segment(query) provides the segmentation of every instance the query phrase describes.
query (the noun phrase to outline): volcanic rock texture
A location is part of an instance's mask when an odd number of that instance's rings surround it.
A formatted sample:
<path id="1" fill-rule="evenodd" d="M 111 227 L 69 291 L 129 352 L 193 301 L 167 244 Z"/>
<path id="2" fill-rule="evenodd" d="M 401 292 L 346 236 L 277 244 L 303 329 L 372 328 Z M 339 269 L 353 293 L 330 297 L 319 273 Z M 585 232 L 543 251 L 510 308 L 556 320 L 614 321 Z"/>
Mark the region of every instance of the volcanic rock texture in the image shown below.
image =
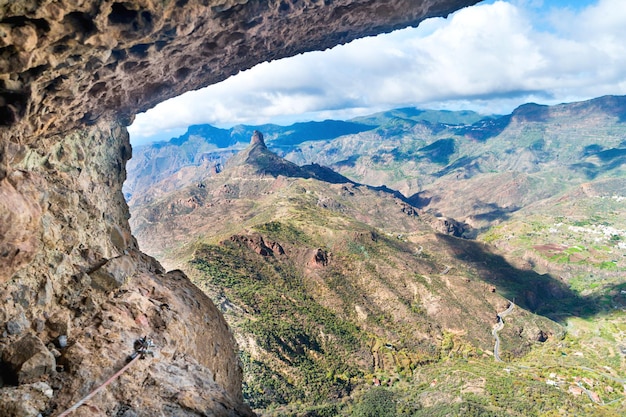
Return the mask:
<path id="1" fill-rule="evenodd" d="M 156 344 L 154 356 L 142 360 L 72 415 L 156 416 L 161 415 L 250 415 L 240 392 L 241 374 L 234 340 L 215 306 L 179 272 L 165 273 L 157 262 L 140 252 L 128 226 L 128 210 L 121 191 L 131 150 L 125 128 L 135 114 L 179 93 L 214 83 L 257 63 L 315 49 L 322 49 L 360 37 L 415 24 L 429 16 L 444 15 L 476 0 L 356 0 L 352 1 L 142 0 L 115 1 L 105 0 L 0 0 L 0 298 L 0 416 L 56 415 L 103 382 L 123 365 L 136 339 L 147 334 Z"/>

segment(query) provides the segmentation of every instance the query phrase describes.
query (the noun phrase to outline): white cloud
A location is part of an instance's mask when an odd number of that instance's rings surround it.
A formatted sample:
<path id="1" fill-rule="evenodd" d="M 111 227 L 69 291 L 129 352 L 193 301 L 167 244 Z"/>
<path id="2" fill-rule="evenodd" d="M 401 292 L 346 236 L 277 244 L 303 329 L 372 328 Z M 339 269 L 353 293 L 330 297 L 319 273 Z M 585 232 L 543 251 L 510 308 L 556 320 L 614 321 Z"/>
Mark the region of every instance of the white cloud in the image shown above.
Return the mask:
<path id="1" fill-rule="evenodd" d="M 224 126 L 240 123 L 252 124 L 361 115 L 391 107 L 412 106 L 439 108 L 467 108 L 489 113 L 504 113 L 529 100 L 548 104 L 585 99 L 607 94 L 626 94 L 626 11 L 621 0 L 603 0 L 593 2 L 518 0 L 513 2 L 497 1 L 460 10 L 447 19 L 438 18 L 425 21 L 417 29 L 407 29 L 376 37 L 365 38 L 324 52 L 313 52 L 286 59 L 258 65 L 223 82 L 162 103 L 146 113 L 138 115 L 134 124 L 129 129 L 135 141 L 169 129 L 183 129 L 190 124 L 207 123 Z"/>

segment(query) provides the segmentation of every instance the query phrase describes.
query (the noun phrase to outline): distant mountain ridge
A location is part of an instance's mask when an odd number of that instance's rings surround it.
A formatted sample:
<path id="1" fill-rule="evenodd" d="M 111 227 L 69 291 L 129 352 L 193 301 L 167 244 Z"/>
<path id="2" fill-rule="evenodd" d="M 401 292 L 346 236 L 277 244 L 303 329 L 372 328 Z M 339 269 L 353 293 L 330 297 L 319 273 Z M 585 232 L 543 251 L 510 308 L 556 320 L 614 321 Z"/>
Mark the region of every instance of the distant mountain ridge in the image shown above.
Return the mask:
<path id="1" fill-rule="evenodd" d="M 355 134 L 388 127 L 380 127 L 392 120 L 396 123 L 433 125 L 442 130 L 446 126 L 473 123 L 483 119 L 491 120 L 490 116 L 485 117 L 471 111 L 444 111 L 422 110 L 411 108 L 401 108 L 347 121 L 333 120 L 302 122 L 287 126 L 268 124 L 256 126 L 238 125 L 228 129 L 219 128 L 208 124 L 193 125 L 189 126 L 186 133 L 178 137 L 134 148 L 133 158 L 127 164 L 128 178 L 124 185 L 124 192 L 129 199 L 136 190 L 144 189 L 186 167 L 202 165 L 205 161 L 211 161 L 215 164 L 222 164 L 233 154 L 247 146 L 249 139 L 255 130 L 262 131 L 269 148 L 281 154 L 287 154 L 302 143 L 331 140 L 342 136 Z"/>
<path id="2" fill-rule="evenodd" d="M 238 125 L 229 129 L 223 129 L 207 124 L 192 125 L 188 127 L 187 132 L 179 137 L 173 138 L 166 142 L 158 142 L 153 145 L 159 148 L 170 144 L 180 146 L 195 136 L 204 138 L 219 148 L 226 148 L 247 143 L 251 133 L 255 130 L 263 130 L 266 136 L 271 137 L 280 136 L 274 141 L 274 145 L 294 145 L 310 140 L 325 140 L 348 134 L 352 134 L 371 129 L 369 125 L 347 121 L 333 120 L 327 120 L 320 122 L 314 121 L 297 123 L 284 127 L 277 125 L 268 124 L 257 126 Z"/>
<path id="3" fill-rule="evenodd" d="M 398 190 L 413 203 L 436 214 L 452 217 L 473 224 L 478 231 L 497 219 L 530 203 L 565 192 L 568 188 L 596 178 L 618 177 L 624 174 L 626 155 L 626 98 L 622 96 L 607 96 L 583 102 L 547 106 L 531 103 L 520 106 L 508 116 L 483 116 L 471 111 L 439 111 L 408 108 L 392 110 L 350 120 L 298 123 L 291 126 L 237 126 L 230 129 L 220 129 L 207 125 L 191 126 L 186 134 L 172 140 L 135 149 L 133 158 L 128 164 L 128 179 L 124 186 L 127 199 L 163 181 L 170 184 L 156 187 L 173 189 L 174 184 L 183 184 L 175 178 L 200 178 L 216 170 L 246 145 L 254 130 L 263 130 L 268 149 L 299 165 L 326 166 L 355 182 Z M 480 184 L 494 184 L 489 194 L 482 193 Z"/>
<path id="4" fill-rule="evenodd" d="M 311 140 L 315 141 L 329 139 L 348 134 L 353 134 L 372 129 L 372 126 L 348 121 L 327 120 L 322 122 L 311 122 L 297 123 L 286 127 L 270 124 L 258 126 L 237 125 L 229 129 L 218 128 L 207 124 L 190 126 L 185 134 L 165 142 L 159 142 L 135 148 L 132 160 L 127 164 L 128 178 L 124 185 L 124 191 L 128 200 L 137 191 L 147 188 L 187 167 L 207 165 L 207 169 L 215 165 L 220 165 L 238 151 L 246 147 L 254 131 L 263 131 L 266 139 L 271 141 L 272 148 L 284 147 L 288 152 L 295 145 Z"/>

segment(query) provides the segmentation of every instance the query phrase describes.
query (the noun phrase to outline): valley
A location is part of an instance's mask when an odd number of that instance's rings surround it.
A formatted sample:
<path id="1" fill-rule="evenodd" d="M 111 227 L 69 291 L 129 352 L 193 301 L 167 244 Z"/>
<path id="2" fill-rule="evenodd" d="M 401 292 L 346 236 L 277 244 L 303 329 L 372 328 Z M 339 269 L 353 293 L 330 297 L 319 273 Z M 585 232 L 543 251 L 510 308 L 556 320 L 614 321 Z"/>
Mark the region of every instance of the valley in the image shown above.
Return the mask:
<path id="1" fill-rule="evenodd" d="M 240 126 L 229 130 L 196 126 L 179 138 L 135 150 L 125 191 L 131 211 L 131 226 L 142 250 L 158 259 L 168 269 L 182 269 L 220 308 L 238 341 L 244 374 L 244 398 L 258 414 L 270 416 L 366 415 L 377 404 L 387 404 L 389 416 L 486 415 L 494 416 L 619 415 L 626 412 L 626 245 L 626 158 L 626 97 L 605 97 L 585 102 L 554 106 L 524 105 L 508 116 L 483 116 L 470 112 L 447 112 L 401 109 L 343 122 L 313 122 L 289 126 Z"/>

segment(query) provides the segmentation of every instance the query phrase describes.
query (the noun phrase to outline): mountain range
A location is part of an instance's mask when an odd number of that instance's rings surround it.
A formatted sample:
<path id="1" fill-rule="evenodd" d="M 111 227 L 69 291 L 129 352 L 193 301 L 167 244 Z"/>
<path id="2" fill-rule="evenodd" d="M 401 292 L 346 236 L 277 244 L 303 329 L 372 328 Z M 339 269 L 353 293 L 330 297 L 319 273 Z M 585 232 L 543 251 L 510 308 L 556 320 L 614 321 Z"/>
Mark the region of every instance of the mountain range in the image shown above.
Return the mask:
<path id="1" fill-rule="evenodd" d="M 353 120 L 303 123 L 290 126 L 239 126 L 229 130 L 205 126 L 192 126 L 184 136 L 135 150 L 126 187 L 134 233 L 143 251 L 157 257 L 166 267 L 183 269 L 220 307 L 239 342 L 245 373 L 244 393 L 248 402 L 262 415 L 352 415 L 375 393 L 366 387 L 382 380 L 393 397 L 398 415 L 542 415 L 550 409 L 590 415 L 601 409 L 599 403 L 619 404 L 626 351 L 626 282 L 626 217 L 624 207 L 626 140 L 624 97 L 604 97 L 592 101 L 555 106 L 523 105 L 510 115 L 484 117 L 475 113 L 399 109 Z M 597 401 L 574 394 L 582 377 L 594 380 L 588 391 L 603 397 Z M 501 324 L 499 352 L 494 352 L 494 326 Z M 624 409 L 616 405 L 601 410 L 620 413 Z M 505 319 L 497 314 L 512 309 Z M 508 361 L 501 367 L 494 357 Z"/>
<path id="2" fill-rule="evenodd" d="M 564 192 L 568 186 L 607 177 L 623 177 L 626 157 L 626 131 L 622 123 L 626 110 L 626 98 L 617 96 L 607 96 L 586 102 L 566 104 L 551 107 L 532 104 L 522 105 L 510 115 L 485 117 L 469 111 L 433 111 L 414 109 L 399 109 L 346 121 L 332 121 L 300 123 L 285 127 L 273 125 L 253 126 L 237 126 L 230 129 L 220 129 L 207 125 L 191 126 L 184 136 L 137 149 L 128 167 L 129 180 L 125 184 L 126 195 L 131 201 L 134 194 L 166 178 L 172 185 L 179 184 L 174 178 L 186 181 L 196 166 L 214 169 L 247 144 L 253 130 L 263 131 L 269 148 L 284 158 L 300 165 L 315 163 L 329 167 L 355 181 L 375 186 L 385 185 L 402 193 L 416 206 L 470 223 L 478 229 L 531 203 Z M 478 192 L 483 186 L 492 190 L 489 194 Z"/>

